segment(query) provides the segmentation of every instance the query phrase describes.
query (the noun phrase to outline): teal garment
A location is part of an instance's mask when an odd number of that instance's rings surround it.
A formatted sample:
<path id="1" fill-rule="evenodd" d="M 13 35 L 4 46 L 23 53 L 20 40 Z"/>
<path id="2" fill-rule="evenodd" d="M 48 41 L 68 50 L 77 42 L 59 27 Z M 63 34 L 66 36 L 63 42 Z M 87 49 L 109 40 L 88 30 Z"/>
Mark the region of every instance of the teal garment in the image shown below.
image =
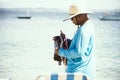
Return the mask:
<path id="1" fill-rule="evenodd" d="M 76 32 L 76 33 L 73 38 L 71 43 L 69 49 L 65 50 L 67 49 L 60 48 L 59 51 L 59 55 L 67 58 L 67 65 L 66 72 L 71 73 L 78 72 L 83 73 L 91 77 L 91 80 L 94 79 L 95 75 L 95 69 L 94 54 L 94 46 L 95 48 L 94 41 L 95 43 L 94 38 L 94 31 L 92 22 L 89 20 L 87 21 L 86 21 L 84 25 L 80 26 Z"/>

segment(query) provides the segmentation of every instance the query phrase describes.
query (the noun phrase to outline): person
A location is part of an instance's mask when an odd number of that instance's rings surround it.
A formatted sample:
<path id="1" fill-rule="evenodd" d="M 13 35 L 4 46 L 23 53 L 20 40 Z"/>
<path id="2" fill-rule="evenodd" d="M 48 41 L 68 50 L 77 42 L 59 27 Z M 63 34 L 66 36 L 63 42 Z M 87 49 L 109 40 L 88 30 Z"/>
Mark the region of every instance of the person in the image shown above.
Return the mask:
<path id="1" fill-rule="evenodd" d="M 64 20 L 62 21 L 66 21 L 71 19 L 71 20 L 77 27 L 78 28 L 74 36 L 70 45 L 69 49 L 65 49 L 61 47 L 60 48 L 58 51 L 59 55 L 63 57 L 67 58 L 67 62 L 66 71 L 68 73 L 83 73 L 87 75 L 92 79 L 90 80 L 94 80 L 95 76 L 95 60 L 94 58 L 95 54 L 94 49 L 95 51 L 95 45 L 94 32 L 94 28 L 91 20 L 89 19 L 88 14 L 91 13 L 91 12 L 83 10 L 80 11 L 78 7 L 75 5 L 71 5 L 69 9 L 69 14 L 70 16 Z"/>

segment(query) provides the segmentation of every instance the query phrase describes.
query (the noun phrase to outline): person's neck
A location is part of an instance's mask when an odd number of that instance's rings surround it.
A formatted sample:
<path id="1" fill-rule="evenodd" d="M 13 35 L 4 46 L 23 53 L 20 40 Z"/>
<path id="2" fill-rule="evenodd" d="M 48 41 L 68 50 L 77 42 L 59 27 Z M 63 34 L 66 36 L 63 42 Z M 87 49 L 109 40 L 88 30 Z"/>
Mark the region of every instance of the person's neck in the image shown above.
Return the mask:
<path id="1" fill-rule="evenodd" d="M 85 22 L 89 20 L 87 17 L 82 23 L 81 26 L 85 24 Z"/>

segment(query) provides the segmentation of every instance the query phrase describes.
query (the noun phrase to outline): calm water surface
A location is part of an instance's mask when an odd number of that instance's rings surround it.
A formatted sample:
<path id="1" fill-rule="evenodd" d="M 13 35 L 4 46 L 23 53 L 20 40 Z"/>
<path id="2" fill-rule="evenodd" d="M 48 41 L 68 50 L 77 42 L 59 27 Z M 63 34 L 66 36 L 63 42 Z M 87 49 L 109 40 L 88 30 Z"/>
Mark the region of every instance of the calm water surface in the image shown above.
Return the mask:
<path id="1" fill-rule="evenodd" d="M 53 44 L 52 37 L 55 35 L 59 35 L 59 31 L 62 30 L 66 35 L 67 33 L 67 37 L 72 38 L 76 29 L 72 23 L 71 22 L 67 22 L 63 23 L 61 18 L 57 19 L 49 17 L 52 16 L 50 15 L 47 17 L 33 17 L 29 20 L 26 20 L 18 19 L 14 17 L 0 19 L 0 78 L 12 78 L 12 80 L 35 80 L 36 77 L 40 74 L 50 72 L 54 73 L 55 72 L 64 72 L 64 67 L 62 66 L 58 66 L 56 62 L 53 61 Z M 120 63 L 120 21 L 101 21 L 97 19 L 92 19 L 94 23 L 95 27 L 96 39 L 96 60 L 97 76 L 97 80 L 120 80 L 120 67 L 119 69 Z"/>

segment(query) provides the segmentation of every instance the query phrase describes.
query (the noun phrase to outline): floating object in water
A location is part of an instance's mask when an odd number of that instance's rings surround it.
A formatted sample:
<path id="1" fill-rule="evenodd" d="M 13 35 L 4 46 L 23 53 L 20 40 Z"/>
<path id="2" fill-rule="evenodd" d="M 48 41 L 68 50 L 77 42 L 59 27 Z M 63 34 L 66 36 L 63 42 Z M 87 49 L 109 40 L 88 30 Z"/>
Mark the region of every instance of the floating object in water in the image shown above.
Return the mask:
<path id="1" fill-rule="evenodd" d="M 20 16 L 16 18 L 23 19 L 31 19 L 31 16 Z"/>
<path id="2" fill-rule="evenodd" d="M 31 19 L 31 17 L 29 13 L 29 9 L 28 11 L 27 9 L 26 16 L 19 16 L 16 18 L 21 19 Z"/>
<path id="3" fill-rule="evenodd" d="M 104 13 L 104 15 L 98 19 L 100 19 L 100 20 L 113 21 L 119 21 L 120 19 L 120 13 L 119 12 L 117 13 L 113 12 L 115 13 Z"/>

